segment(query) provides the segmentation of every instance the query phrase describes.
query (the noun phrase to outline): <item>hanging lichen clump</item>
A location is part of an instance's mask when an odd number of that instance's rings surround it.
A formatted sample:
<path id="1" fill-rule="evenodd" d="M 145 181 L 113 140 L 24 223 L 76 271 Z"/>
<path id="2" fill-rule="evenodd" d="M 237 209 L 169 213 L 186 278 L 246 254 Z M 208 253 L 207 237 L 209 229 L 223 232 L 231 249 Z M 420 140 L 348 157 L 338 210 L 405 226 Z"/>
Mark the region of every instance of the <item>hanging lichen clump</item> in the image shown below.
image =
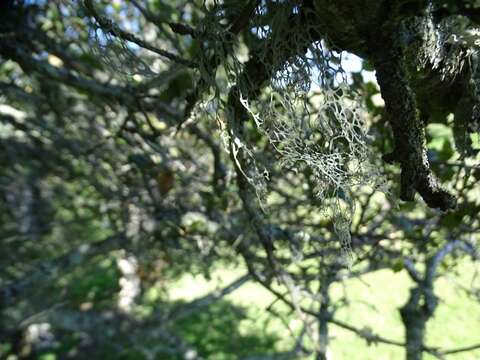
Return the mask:
<path id="1" fill-rule="evenodd" d="M 197 58 L 191 63 L 159 49 L 152 49 L 156 53 L 193 68 L 197 78 L 196 85 L 187 95 L 183 121 L 177 129 L 201 116 L 211 116 L 218 122 L 226 148 L 236 167 L 238 185 L 242 192 L 241 196 L 266 249 L 272 258 L 273 237 L 263 226 L 266 221 L 269 171 L 274 165 L 259 160 L 259 151 L 249 137 L 247 129 L 252 125 L 268 140 L 283 168 L 295 171 L 307 168 L 313 174 L 320 211 L 331 217 L 347 263 L 351 261 L 349 229 L 354 211 L 353 191 L 361 185 L 385 189 L 383 177 L 373 165 L 378 158 L 369 145 L 368 127 L 361 97 L 354 91 L 342 66 L 342 51 L 346 50 L 361 57 L 374 66 L 385 106 L 385 117 L 393 132 L 394 150 L 383 156 L 385 161 L 399 164 L 401 170 L 399 198 L 405 201 L 413 201 L 417 192 L 429 207 L 449 210 L 455 207 L 456 199 L 438 180 L 431 168 L 426 145 L 425 125 L 439 113 L 455 115 L 453 130 L 457 148 L 463 157 L 474 154 L 470 135 L 479 130 L 480 74 L 478 63 L 478 27 L 468 14 L 468 9 L 462 9 L 462 15 L 449 13 L 441 4 L 425 0 L 373 1 L 348 0 L 341 2 L 312 0 L 308 1 L 232 1 L 204 3 L 205 15 L 197 29 L 179 29 L 172 25 L 173 30 L 189 34 L 198 46 Z M 143 44 L 137 37 L 128 36 L 101 17 L 94 16 L 100 27 L 91 33 L 106 59 L 117 53 L 114 37 L 138 44 Z M 134 47 L 119 43 L 125 58 L 119 56 L 117 60 L 128 63 L 135 57 Z M 147 74 L 150 70 L 139 62 L 137 72 Z M 94 14 L 91 2 L 86 1 L 87 7 Z"/>
<path id="2" fill-rule="evenodd" d="M 252 21 L 257 44 L 249 49 L 248 60 L 242 62 L 233 49 L 229 51 L 220 45 L 222 41 L 212 48 L 220 50 L 214 54 L 219 57 L 229 80 L 229 97 L 223 101 L 218 101 L 220 95 L 214 97 L 217 118 L 228 139 L 228 148 L 239 170 L 256 193 L 261 207 L 267 186 L 265 170 L 258 168 L 254 148 L 243 135 L 244 122 L 252 119 L 260 132 L 265 135 L 279 155 L 280 164 L 287 169 L 300 169 L 308 167 L 313 174 L 316 182 L 316 195 L 323 205 L 318 210 L 333 218 L 335 224 L 334 228 L 341 243 L 344 261 L 350 264 L 352 259 L 349 229 L 354 209 L 354 202 L 351 193 L 357 186 L 368 185 L 376 188 L 383 184 L 383 177 L 373 165 L 373 155 L 368 144 L 368 132 L 362 100 L 350 87 L 347 74 L 342 68 L 342 53 L 332 50 L 320 37 L 314 26 L 304 21 L 304 17 L 312 15 L 301 10 L 294 2 L 277 3 L 274 10 L 267 4 L 257 7 Z M 228 33 L 222 36 L 220 30 L 212 26 L 210 33 L 219 38 L 228 38 Z M 211 71 L 206 71 L 204 81 L 212 84 Z M 216 95 L 223 93 L 219 88 L 222 84 L 213 83 Z M 206 67 L 211 64 L 212 55 L 205 57 Z M 268 26 L 262 25 L 268 15 Z M 209 42 L 210 50 L 214 43 Z"/>

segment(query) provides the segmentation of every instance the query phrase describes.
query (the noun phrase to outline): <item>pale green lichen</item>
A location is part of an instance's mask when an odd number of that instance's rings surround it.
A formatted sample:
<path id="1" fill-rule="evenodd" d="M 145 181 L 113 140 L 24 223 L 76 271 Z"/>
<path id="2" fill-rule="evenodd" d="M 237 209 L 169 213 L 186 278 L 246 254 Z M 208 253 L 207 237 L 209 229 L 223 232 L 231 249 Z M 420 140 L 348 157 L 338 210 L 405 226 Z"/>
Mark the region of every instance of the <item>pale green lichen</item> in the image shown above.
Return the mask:
<path id="1" fill-rule="evenodd" d="M 253 49 L 263 65 L 271 75 L 263 87 L 261 95 L 252 97 L 252 82 L 244 79 L 245 63 L 241 62 L 234 52 L 223 58 L 221 62 L 231 86 L 235 86 L 241 103 L 255 123 L 257 127 L 268 139 L 280 156 L 280 164 L 289 169 L 310 168 L 316 182 L 316 195 L 322 202 L 321 211 L 332 216 L 335 224 L 334 229 L 341 245 L 344 262 L 351 265 L 350 227 L 353 211 L 340 210 L 354 207 L 353 200 L 348 196 L 356 187 L 366 185 L 380 187 L 385 183 L 377 168 L 372 166 L 373 155 L 369 146 L 368 131 L 362 100 L 351 88 L 346 73 L 341 67 L 342 55 L 329 49 L 324 42 L 311 42 L 308 48 L 301 48 L 310 34 L 304 23 L 298 23 L 293 27 L 286 22 L 292 13 L 292 5 L 285 4 L 283 9 L 278 9 L 271 21 L 271 27 L 275 29 L 264 42 L 269 45 Z M 250 168 L 241 170 L 263 202 L 266 189 L 264 171 L 256 167 L 254 147 L 241 134 L 231 129 L 221 114 L 229 111 L 227 103 L 215 102 L 222 107 L 217 108 L 217 119 L 230 138 L 230 150 L 235 158 L 240 150 L 249 160 Z M 215 93 L 223 93 L 219 88 L 223 84 L 215 83 Z M 295 54 L 284 61 L 286 51 Z M 215 54 L 221 57 L 225 55 L 224 48 Z M 287 46 L 299 46 L 298 50 L 286 49 Z M 217 28 L 213 30 L 216 38 L 220 39 Z M 290 38 L 291 42 L 285 43 L 286 38 Z M 285 33 L 293 34 L 288 37 Z"/>

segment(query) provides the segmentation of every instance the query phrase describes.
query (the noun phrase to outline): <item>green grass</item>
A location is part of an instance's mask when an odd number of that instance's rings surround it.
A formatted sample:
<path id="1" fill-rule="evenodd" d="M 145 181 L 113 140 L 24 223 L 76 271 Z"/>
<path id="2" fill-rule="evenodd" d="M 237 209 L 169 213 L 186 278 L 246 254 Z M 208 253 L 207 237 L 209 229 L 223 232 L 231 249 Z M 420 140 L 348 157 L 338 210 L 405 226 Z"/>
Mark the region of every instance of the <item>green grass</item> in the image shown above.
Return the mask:
<path id="1" fill-rule="evenodd" d="M 253 282 L 249 282 L 220 301 L 176 322 L 171 329 L 196 350 L 202 358 L 212 360 L 234 360 L 256 355 L 263 355 L 291 349 L 296 335 L 303 325 L 297 313 L 291 311 L 266 290 Z M 412 282 L 404 271 L 397 272 L 382 270 L 357 279 L 347 281 L 344 285 L 336 284 L 331 287 L 332 302 L 336 302 L 346 294 L 349 301 L 348 305 L 338 310 L 334 317 L 358 328 L 371 329 L 374 333 L 393 340 L 403 341 L 404 331 L 398 310 L 407 300 Z M 427 345 L 444 349 L 450 349 L 480 343 L 480 303 L 470 298 L 453 283 L 453 279 L 469 289 L 476 270 L 470 262 L 457 267 L 458 273 L 436 281 L 435 291 L 441 300 L 434 317 L 427 324 Z M 232 269 L 224 268 L 214 272 L 208 281 L 202 276 L 186 275 L 168 286 L 168 295 L 162 290 L 149 289 L 142 308 L 169 306 L 175 303 L 187 302 L 207 294 L 230 283 L 245 273 L 245 269 Z M 354 334 L 334 325 L 330 325 L 330 347 L 331 359 L 339 360 L 404 359 L 404 348 L 380 344 L 368 344 Z M 89 276 L 74 280 L 75 287 L 70 289 L 70 296 L 78 295 L 78 303 L 82 301 L 84 293 L 90 301 L 102 303 L 116 290 L 118 277 L 112 272 L 115 267 L 110 259 L 102 259 L 89 268 Z M 106 359 L 144 359 L 143 355 L 126 346 L 121 354 L 115 349 L 101 349 Z M 480 360 L 480 349 L 447 357 L 453 360 Z M 41 359 L 62 358 L 70 345 L 63 343 L 63 348 L 43 354 Z M 183 358 L 165 353 L 158 358 L 164 360 L 175 360 Z M 268 309 L 285 315 L 288 327 Z M 145 338 L 132 340 L 141 342 L 148 349 L 150 339 Z M 480 279 L 475 279 L 475 286 L 479 289 Z M 151 311 L 145 311 L 141 313 L 148 318 Z M 425 360 L 432 360 L 433 356 L 425 355 Z"/>
<path id="2" fill-rule="evenodd" d="M 190 325 L 188 320 L 179 325 L 179 330 L 193 346 L 199 346 L 200 350 L 210 346 L 210 350 L 204 350 L 203 355 L 209 359 L 236 359 L 241 355 L 262 353 L 268 350 L 287 350 L 292 343 L 292 335 L 279 320 L 266 310 L 274 300 L 273 296 L 258 285 L 250 283 L 226 297 L 221 309 L 213 306 L 214 317 L 204 316 L 190 319 L 195 325 Z M 375 333 L 394 340 L 403 341 L 404 333 L 398 309 L 406 302 L 412 282 L 405 272 L 396 272 L 383 270 L 365 276 L 360 280 L 348 280 L 344 286 L 336 285 L 332 286 L 331 295 L 333 299 L 339 299 L 345 291 L 348 295 L 349 305 L 337 312 L 335 317 L 359 328 L 369 328 Z M 437 281 L 435 289 L 441 300 L 434 317 L 429 321 L 427 329 L 427 345 L 448 349 L 480 343 L 480 304 L 471 299 L 448 279 L 442 278 Z M 404 352 L 402 348 L 380 344 L 369 344 L 352 333 L 332 325 L 330 329 L 331 340 L 330 349 L 334 360 L 351 359 L 361 360 L 380 359 L 404 359 Z M 241 274 L 241 270 L 228 270 L 224 269 L 213 274 L 211 281 L 207 281 L 202 277 L 185 276 L 170 293 L 171 300 L 190 300 L 214 290 L 216 286 L 226 285 Z M 465 286 L 470 286 L 474 270 L 473 264 L 466 264 L 460 267 L 460 275 L 452 275 L 455 280 Z M 447 357 L 454 360 L 467 360 L 480 359 L 480 349 Z M 302 324 L 293 312 L 289 317 L 289 326 L 297 332 Z M 232 319 L 229 310 L 240 309 L 245 312 L 239 318 Z M 235 347 L 228 341 L 235 337 L 240 343 L 240 347 Z M 213 336 L 209 339 L 213 344 L 207 345 L 204 331 Z M 278 305 L 274 307 L 279 311 L 286 312 L 287 308 Z M 214 336 L 227 331 L 232 337 Z M 425 360 L 435 359 L 431 356 L 426 355 Z M 224 315 L 224 320 L 213 320 Z"/>

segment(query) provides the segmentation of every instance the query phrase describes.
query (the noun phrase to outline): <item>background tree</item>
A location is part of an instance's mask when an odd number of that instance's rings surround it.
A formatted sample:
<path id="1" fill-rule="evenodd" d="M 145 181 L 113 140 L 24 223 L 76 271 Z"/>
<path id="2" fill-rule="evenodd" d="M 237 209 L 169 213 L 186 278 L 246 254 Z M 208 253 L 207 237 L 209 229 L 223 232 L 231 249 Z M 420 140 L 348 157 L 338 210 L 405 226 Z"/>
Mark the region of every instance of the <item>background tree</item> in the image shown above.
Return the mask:
<path id="1" fill-rule="evenodd" d="M 428 325 L 439 304 L 437 278 L 458 272 L 460 278 L 468 257 L 477 260 L 479 235 L 479 129 L 478 12 L 475 1 L 341 1 L 191 1 L 3 1 L 0 13 L 0 120 L 2 125 L 1 180 L 1 356 L 92 358 L 328 358 L 333 324 L 371 343 L 404 347 L 407 359 L 420 359 L 425 353 L 438 358 L 461 353 L 477 357 L 479 345 L 467 343 L 450 348 L 428 342 Z M 384 270 L 406 272 L 414 284 L 399 313 L 405 329 L 405 339 L 396 339 L 367 326 L 345 321 L 338 314 L 352 305 L 348 295 L 335 296 L 334 287 Z M 266 310 L 289 329 L 289 346 L 278 346 L 278 337 L 237 330 L 246 313 L 224 299 L 250 281 L 269 291 L 275 300 Z M 221 289 L 184 303 L 170 300 L 169 293 L 186 274 L 203 274 L 208 278 L 217 271 L 232 267 L 245 270 Z M 460 288 L 478 304 L 478 278 L 472 275 L 471 283 Z M 214 344 L 230 328 L 232 341 L 222 348 Z M 355 72 L 345 68 L 351 54 L 358 55 Z M 378 85 L 365 78 L 374 69 Z M 291 329 L 292 319 L 300 320 L 301 326 Z"/>

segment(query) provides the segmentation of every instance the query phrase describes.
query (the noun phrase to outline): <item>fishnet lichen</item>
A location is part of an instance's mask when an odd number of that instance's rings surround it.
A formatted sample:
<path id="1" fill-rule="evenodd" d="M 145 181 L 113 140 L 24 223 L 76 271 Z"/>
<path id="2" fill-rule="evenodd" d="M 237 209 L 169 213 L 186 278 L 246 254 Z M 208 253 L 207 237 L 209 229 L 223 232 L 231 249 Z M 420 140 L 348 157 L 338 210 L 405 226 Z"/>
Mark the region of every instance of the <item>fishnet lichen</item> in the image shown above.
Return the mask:
<path id="1" fill-rule="evenodd" d="M 156 75 L 151 69 L 138 55 L 134 50 L 136 47 L 132 44 L 111 34 L 109 29 L 102 28 L 95 24 L 91 24 L 89 31 L 89 43 L 91 44 L 90 51 L 94 58 L 99 59 L 104 67 L 108 72 L 117 74 L 129 78 L 134 75 L 151 76 Z"/>
<path id="2" fill-rule="evenodd" d="M 409 36 L 419 38 L 418 46 L 413 47 L 417 52 L 418 67 L 423 68 L 429 68 L 441 72 L 442 80 L 451 81 L 465 70 L 466 67 L 475 66 L 473 56 L 474 54 L 478 54 L 480 42 L 479 37 L 480 33 L 479 29 L 473 28 L 464 18 L 457 16 L 451 16 L 436 22 L 433 15 L 434 8 L 432 4 L 424 17 L 417 17 L 412 22 Z"/>
<path id="3" fill-rule="evenodd" d="M 452 83 L 458 78 L 467 74 L 468 80 L 468 89 L 466 95 L 471 99 L 467 105 L 464 101 L 461 106 L 473 106 L 473 112 L 470 117 L 468 126 L 461 124 L 460 126 L 471 133 L 480 131 L 479 112 L 478 104 L 480 103 L 480 69 L 479 65 L 480 45 L 480 29 L 461 16 L 451 16 L 436 21 L 433 14 L 435 7 L 432 2 L 425 17 L 418 17 L 409 22 L 405 32 L 406 38 L 416 39 L 415 44 L 411 47 L 417 61 L 416 65 L 420 71 L 424 70 L 435 71 L 439 73 L 442 81 L 447 84 Z M 463 142 L 458 138 L 457 146 Z"/>
<path id="4" fill-rule="evenodd" d="M 156 75 L 151 66 L 147 62 L 142 59 L 144 53 L 142 48 L 128 38 L 121 36 L 122 31 L 120 27 L 117 23 L 97 12 L 93 3 L 85 2 L 71 2 L 65 4 L 68 11 L 79 11 L 84 12 L 90 16 L 87 19 L 87 43 L 89 47 L 86 50 L 103 65 L 103 70 L 115 77 L 119 77 L 123 80 L 130 80 L 133 76 L 138 75 L 145 77 Z M 128 20 L 123 21 L 128 24 Z"/>
<path id="5" fill-rule="evenodd" d="M 262 134 L 266 136 L 280 156 L 280 164 L 286 169 L 310 168 L 316 181 L 316 196 L 323 202 L 320 211 L 333 217 L 336 233 L 341 245 L 344 261 L 351 265 L 352 255 L 350 233 L 354 202 L 350 194 L 355 187 L 363 185 L 378 187 L 383 184 L 383 178 L 377 169 L 371 166 L 373 157 L 369 145 L 368 129 L 361 97 L 354 92 L 348 81 L 347 73 L 342 69 L 342 54 L 331 50 L 321 41 L 309 40 L 311 30 L 299 21 L 291 23 L 292 15 L 298 10 L 296 3 L 280 3 L 267 27 L 263 26 L 264 14 L 269 13 L 265 4 L 257 8 L 257 16 L 253 19 L 258 38 L 258 46 L 250 50 L 250 59 L 256 57 L 260 67 L 270 74 L 259 95 L 253 87 L 257 79 L 244 77 L 246 66 L 234 52 L 225 51 L 225 44 L 228 34 L 212 24 L 206 26 L 207 32 L 214 34 L 209 40 L 209 49 L 218 57 L 226 73 L 230 90 L 234 87 L 241 103 Z M 235 159 L 240 150 L 249 160 L 251 167 L 241 170 L 263 203 L 266 190 L 264 171 L 256 167 L 255 150 L 248 140 L 225 121 L 225 113 L 230 111 L 228 102 L 218 102 L 221 84 L 212 83 L 211 71 L 206 70 L 206 79 L 214 88 L 217 110 L 217 118 L 229 141 Z M 203 62 L 209 64 L 212 55 L 208 55 Z"/>

